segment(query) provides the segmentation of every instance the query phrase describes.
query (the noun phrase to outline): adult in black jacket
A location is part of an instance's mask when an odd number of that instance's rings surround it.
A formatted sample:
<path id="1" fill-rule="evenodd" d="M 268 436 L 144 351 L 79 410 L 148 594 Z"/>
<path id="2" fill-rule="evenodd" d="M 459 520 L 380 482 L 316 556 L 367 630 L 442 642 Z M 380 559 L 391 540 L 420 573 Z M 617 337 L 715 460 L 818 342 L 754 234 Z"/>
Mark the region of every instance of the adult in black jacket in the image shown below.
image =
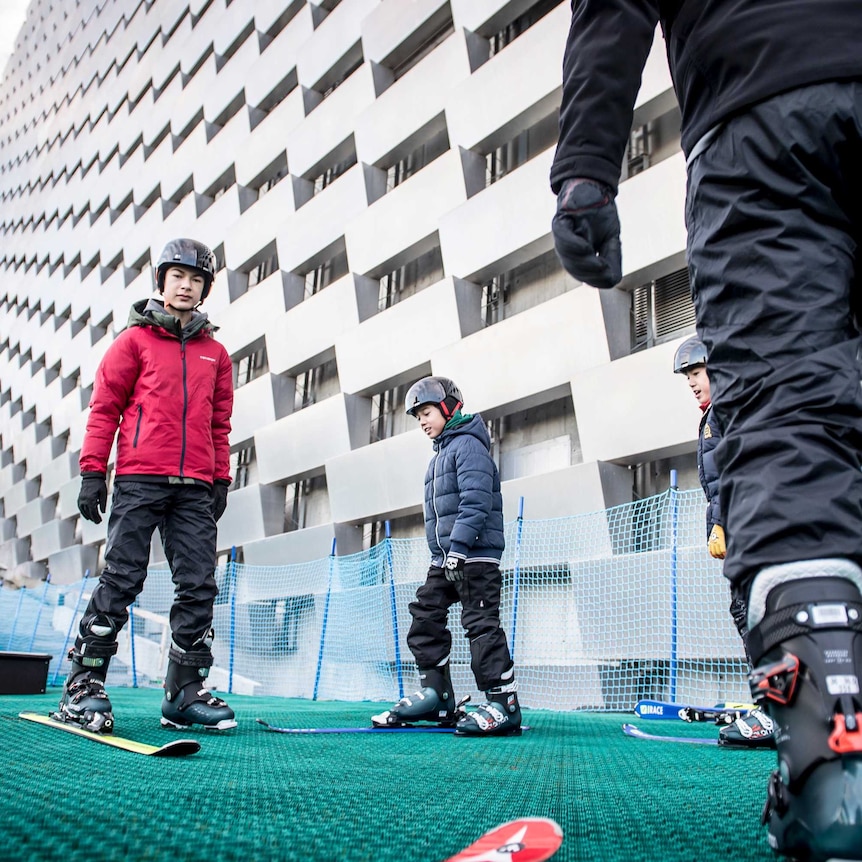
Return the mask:
<path id="1" fill-rule="evenodd" d="M 771 846 L 783 853 L 807 859 L 862 859 L 862 569 L 862 401 L 857 320 L 862 199 L 862 2 L 845 0 L 575 0 L 565 59 L 560 139 L 550 179 L 558 200 L 553 230 L 558 256 L 573 277 L 598 287 L 612 287 L 621 280 L 619 225 L 614 201 L 641 74 L 657 22 L 661 25 L 682 117 L 681 144 L 687 158 L 688 259 L 699 334 L 708 351 L 714 409 L 725 433 L 716 453 L 728 540 L 725 574 L 748 598 L 753 690 L 778 724 L 779 770 L 770 778 L 767 814 Z"/>

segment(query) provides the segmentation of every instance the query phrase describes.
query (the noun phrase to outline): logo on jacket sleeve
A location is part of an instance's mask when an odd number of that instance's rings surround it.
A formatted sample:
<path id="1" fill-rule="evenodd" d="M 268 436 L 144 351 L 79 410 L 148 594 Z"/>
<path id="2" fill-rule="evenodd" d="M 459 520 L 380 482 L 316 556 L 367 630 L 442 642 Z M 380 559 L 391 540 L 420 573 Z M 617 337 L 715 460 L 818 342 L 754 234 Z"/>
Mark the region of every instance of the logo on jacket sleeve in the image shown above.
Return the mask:
<path id="1" fill-rule="evenodd" d="M 703 433 L 703 438 L 708 439 L 712 438 L 712 434 L 711 429 L 708 423 L 704 426 Z"/>

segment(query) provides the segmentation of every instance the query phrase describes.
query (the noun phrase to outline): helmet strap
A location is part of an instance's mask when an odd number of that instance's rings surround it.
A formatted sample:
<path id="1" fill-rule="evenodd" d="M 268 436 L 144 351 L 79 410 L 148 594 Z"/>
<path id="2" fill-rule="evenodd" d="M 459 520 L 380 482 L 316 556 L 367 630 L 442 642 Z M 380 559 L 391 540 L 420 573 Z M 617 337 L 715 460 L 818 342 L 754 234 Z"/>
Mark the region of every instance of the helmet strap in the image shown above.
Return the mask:
<path id="1" fill-rule="evenodd" d="M 442 401 L 438 405 L 444 417 L 447 421 L 453 417 L 458 410 L 463 406 L 461 401 L 455 401 L 454 407 L 450 408 L 447 402 L 452 400 L 448 397 Z"/>

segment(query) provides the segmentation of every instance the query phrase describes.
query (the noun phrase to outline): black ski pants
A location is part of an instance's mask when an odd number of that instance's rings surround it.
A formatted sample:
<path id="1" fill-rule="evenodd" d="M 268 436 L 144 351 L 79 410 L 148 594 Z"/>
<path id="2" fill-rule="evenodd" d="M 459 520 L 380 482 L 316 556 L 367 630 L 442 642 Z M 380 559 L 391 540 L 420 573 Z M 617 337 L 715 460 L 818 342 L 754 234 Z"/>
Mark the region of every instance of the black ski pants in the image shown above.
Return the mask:
<path id="1" fill-rule="evenodd" d="M 214 600 L 218 593 L 214 574 L 216 555 L 217 530 L 213 512 L 212 492 L 206 486 L 146 482 L 115 481 L 109 518 L 104 568 L 84 615 L 84 621 L 96 613 L 108 617 L 119 631 L 128 619 L 128 608 L 143 589 L 150 555 L 150 545 L 154 529 L 159 528 L 175 588 L 175 599 L 170 611 L 170 623 L 174 641 L 186 651 L 208 633 L 212 625 Z M 89 634 L 82 627 L 81 638 Z M 197 645 L 196 650 L 206 649 Z"/>
<path id="2" fill-rule="evenodd" d="M 862 82 L 812 85 L 773 97 L 728 121 L 689 163 L 687 204 L 688 252 L 698 331 L 706 346 L 713 404 L 725 433 L 716 451 L 728 544 L 724 573 L 744 593 L 758 570 L 768 565 L 836 556 L 862 562 L 862 392 L 860 388 L 860 342 L 857 315 L 860 305 L 860 240 L 862 236 Z"/>
<path id="3" fill-rule="evenodd" d="M 470 645 L 472 670 L 479 690 L 485 691 L 513 679 L 510 675 L 504 681 L 504 675 L 511 671 L 513 664 L 505 633 L 500 626 L 500 604 L 502 576 L 498 565 L 482 562 L 465 563 L 465 578 L 459 582 L 451 582 L 446 579 L 444 569 L 434 566 L 429 568 L 425 583 L 417 591 L 415 601 L 408 606 L 413 620 L 407 636 L 407 642 L 420 670 L 438 666 L 451 652 L 452 637 L 447 625 L 448 609 L 460 600 L 462 606 L 461 621 Z"/>

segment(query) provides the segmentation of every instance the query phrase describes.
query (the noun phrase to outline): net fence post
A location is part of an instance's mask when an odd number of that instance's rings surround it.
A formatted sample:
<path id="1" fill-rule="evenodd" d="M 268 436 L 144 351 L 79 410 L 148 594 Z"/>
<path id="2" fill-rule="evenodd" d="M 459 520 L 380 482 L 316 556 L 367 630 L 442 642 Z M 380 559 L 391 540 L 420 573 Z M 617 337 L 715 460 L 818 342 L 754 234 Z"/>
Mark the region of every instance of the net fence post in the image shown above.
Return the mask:
<path id="1" fill-rule="evenodd" d="M 385 529 L 385 537 L 384 542 L 389 573 L 390 599 L 396 673 L 398 685 L 398 693 L 399 699 L 404 696 L 403 675 L 403 670 L 400 652 L 400 638 L 397 613 L 397 607 L 394 574 L 394 565 L 390 527 L 390 520 L 384 521 Z"/>
<path id="2" fill-rule="evenodd" d="M 137 600 L 129 607 L 129 636 L 130 656 L 132 680 L 132 688 L 137 688 L 136 654 L 135 649 L 135 623 L 134 608 Z"/>
<path id="3" fill-rule="evenodd" d="M 19 597 L 7 647 L 7 650 L 11 650 L 15 635 L 18 622 L 21 615 L 23 600 L 27 590 L 26 586 L 21 586 L 19 593 Z"/>
<path id="4" fill-rule="evenodd" d="M 229 663 L 228 686 L 228 694 L 232 693 L 233 676 L 234 670 L 235 646 L 236 638 L 235 634 L 236 624 L 236 546 L 232 546 L 229 560 L 227 565 L 228 571 L 228 582 L 230 593 L 230 615 L 229 638 Z"/>
<path id="5" fill-rule="evenodd" d="M 33 629 L 28 647 L 28 652 L 32 651 L 35 640 L 40 619 L 51 577 L 50 572 L 49 571 L 46 575 L 44 586 L 42 591 Z"/>
<path id="6" fill-rule="evenodd" d="M 81 587 L 79 591 L 62 647 L 60 653 L 59 660 L 52 679 L 52 685 L 57 685 L 60 667 L 64 659 L 74 624 L 86 586 L 86 582 L 90 575 L 90 570 L 86 569 L 81 582 Z"/>
<path id="7" fill-rule="evenodd" d="M 677 593 L 678 563 L 678 547 L 679 511 L 677 470 L 673 468 L 670 472 L 669 500 L 670 504 L 670 576 L 671 598 L 671 630 L 669 681 L 670 695 L 670 702 L 676 702 L 678 666 L 678 597 Z"/>
<path id="8" fill-rule="evenodd" d="M 313 693 L 313 700 L 317 700 L 324 652 L 330 600 L 332 588 L 335 561 L 336 543 L 336 538 L 333 538 L 329 560 L 329 566 L 328 583 L 324 607 L 321 631 L 321 635 Z"/>
<path id="9" fill-rule="evenodd" d="M 511 634 L 511 640 L 510 649 L 512 661 L 514 662 L 515 657 L 520 578 L 520 558 L 522 541 L 523 527 L 524 497 L 522 495 L 519 499 L 519 506 L 517 520 L 515 556 L 513 583 L 513 600 Z"/>

